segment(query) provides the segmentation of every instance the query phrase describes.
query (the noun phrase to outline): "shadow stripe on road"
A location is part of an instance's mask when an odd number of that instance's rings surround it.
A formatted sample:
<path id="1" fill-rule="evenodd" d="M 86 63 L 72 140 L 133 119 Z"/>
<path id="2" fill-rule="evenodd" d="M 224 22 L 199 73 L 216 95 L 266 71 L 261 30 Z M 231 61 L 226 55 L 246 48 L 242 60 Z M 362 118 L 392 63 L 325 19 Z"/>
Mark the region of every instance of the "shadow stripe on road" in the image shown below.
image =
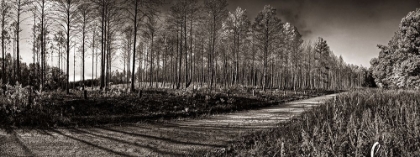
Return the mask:
<path id="1" fill-rule="evenodd" d="M 63 133 L 62 132 L 55 129 L 52 129 L 54 130 L 50 130 L 56 133 L 69 138 L 83 143 L 93 147 L 95 147 L 105 151 L 111 153 L 122 156 L 127 157 L 134 157 L 136 156 L 132 156 L 124 153 L 119 152 L 109 149 L 108 148 L 93 144 L 93 143 L 71 136 L 67 135 Z"/>
<path id="2" fill-rule="evenodd" d="M 23 149 L 25 152 L 25 156 L 36 156 L 22 141 L 21 137 L 20 137 L 13 129 L 12 134 L 14 138 L 13 140 L 17 142 Z"/>
<path id="3" fill-rule="evenodd" d="M 93 133 L 78 129 L 70 129 L 74 132 L 92 135 L 97 137 L 107 139 L 113 141 L 114 141 L 131 145 L 148 149 L 156 153 L 170 155 L 174 156 L 172 155 L 179 156 L 184 154 L 181 154 L 173 152 L 164 151 L 157 148 L 145 145 L 139 144 L 135 142 L 131 142 L 119 139 L 112 137 L 107 136 Z"/>
<path id="4" fill-rule="evenodd" d="M 114 132 L 116 132 L 129 135 L 132 136 L 141 136 L 139 137 L 149 138 L 157 140 L 165 141 L 175 143 L 177 144 L 190 145 L 208 146 L 213 147 L 224 147 L 223 145 L 205 144 L 193 142 L 187 142 L 179 141 L 167 138 L 159 137 L 148 135 L 141 134 L 137 133 L 133 133 L 119 130 L 117 130 L 105 127 L 99 127 L 102 129 Z"/>

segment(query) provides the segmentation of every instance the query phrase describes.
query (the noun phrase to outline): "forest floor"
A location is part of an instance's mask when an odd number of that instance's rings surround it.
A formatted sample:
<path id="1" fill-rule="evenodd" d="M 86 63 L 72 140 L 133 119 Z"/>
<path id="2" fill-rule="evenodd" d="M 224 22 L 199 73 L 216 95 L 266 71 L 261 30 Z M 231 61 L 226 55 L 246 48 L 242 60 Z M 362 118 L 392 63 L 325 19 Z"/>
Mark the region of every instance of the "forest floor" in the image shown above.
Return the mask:
<path id="1" fill-rule="evenodd" d="M 280 122 L 285 121 L 337 95 L 338 94 L 332 94 L 303 100 L 281 103 L 257 110 L 241 111 L 232 113 L 201 117 L 194 119 L 187 119 L 154 121 L 133 123 L 105 125 L 86 127 L 72 127 L 49 129 L 15 129 L 8 133 L 2 130 L 0 132 L 0 156 L 188 156 L 195 152 L 206 151 L 222 151 L 231 142 L 236 138 L 260 130 L 276 127 Z"/>
<path id="2" fill-rule="evenodd" d="M 224 91 L 202 91 L 163 89 L 149 89 L 136 92 L 128 92 L 123 88 L 114 88 L 106 92 L 98 91 L 91 91 L 87 92 L 88 99 L 84 99 L 83 92 L 79 90 L 73 90 L 70 95 L 62 91 L 44 92 L 33 105 L 11 105 L 10 103 L 4 107 L 0 106 L 0 116 L 4 116 L 7 118 L 0 118 L 0 128 L 28 128 L 32 129 L 36 128 L 77 127 L 98 126 L 96 125 L 133 123 L 149 121 L 159 121 L 186 118 L 197 118 L 204 117 L 209 115 L 257 109 L 274 105 L 285 102 L 309 98 L 317 96 L 336 93 L 336 91 L 315 90 L 297 91 L 271 89 L 266 91 L 251 89 L 239 89 Z M 10 96 L 5 98 L 0 97 L 0 104 L 3 103 L 7 104 L 14 96 Z M 32 99 L 30 95 L 26 97 L 22 97 L 22 102 Z"/>

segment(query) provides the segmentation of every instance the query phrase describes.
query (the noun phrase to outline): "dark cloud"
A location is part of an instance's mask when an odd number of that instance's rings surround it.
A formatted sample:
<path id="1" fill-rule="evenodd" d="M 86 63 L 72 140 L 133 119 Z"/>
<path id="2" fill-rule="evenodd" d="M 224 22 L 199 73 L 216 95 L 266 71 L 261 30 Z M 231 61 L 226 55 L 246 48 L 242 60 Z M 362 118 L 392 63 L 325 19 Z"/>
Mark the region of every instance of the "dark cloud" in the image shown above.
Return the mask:
<path id="1" fill-rule="evenodd" d="M 302 18 L 302 13 L 303 13 L 306 2 L 303 0 L 287 0 L 282 2 L 284 2 L 284 3 L 279 5 L 277 11 L 278 9 L 278 14 L 281 18 L 282 20 L 286 22 L 290 22 L 290 23 L 298 28 L 301 35 L 306 36 L 312 33 L 311 29 L 307 26 L 305 19 Z"/>

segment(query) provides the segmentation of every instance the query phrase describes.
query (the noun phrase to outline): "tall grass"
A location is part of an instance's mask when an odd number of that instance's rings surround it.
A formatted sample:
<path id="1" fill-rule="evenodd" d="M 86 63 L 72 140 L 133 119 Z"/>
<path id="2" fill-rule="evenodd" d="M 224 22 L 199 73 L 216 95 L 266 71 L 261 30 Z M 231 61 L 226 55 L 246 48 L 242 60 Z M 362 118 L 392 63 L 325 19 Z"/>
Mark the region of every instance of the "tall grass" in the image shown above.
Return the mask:
<path id="1" fill-rule="evenodd" d="M 215 156 L 370 156 L 370 152 L 371 148 L 375 142 L 379 142 L 380 148 L 375 154 L 375 156 L 420 156 L 420 134 L 419 130 L 420 112 L 419 108 L 420 102 L 420 93 L 417 91 L 400 91 L 392 90 L 388 91 L 380 90 L 368 90 L 364 91 L 355 91 L 343 94 L 319 107 L 315 108 L 288 122 L 280 124 L 278 128 L 254 133 L 243 137 L 223 151 L 219 151 L 206 155 Z"/>

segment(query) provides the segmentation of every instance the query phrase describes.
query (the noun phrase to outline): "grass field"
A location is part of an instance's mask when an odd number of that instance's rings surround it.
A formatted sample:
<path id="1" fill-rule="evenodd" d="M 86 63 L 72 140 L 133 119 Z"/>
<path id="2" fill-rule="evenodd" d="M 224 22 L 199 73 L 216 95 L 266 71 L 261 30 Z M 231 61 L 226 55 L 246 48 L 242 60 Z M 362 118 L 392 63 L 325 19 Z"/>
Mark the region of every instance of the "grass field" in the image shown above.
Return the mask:
<path id="1" fill-rule="evenodd" d="M 341 95 L 334 100 L 329 101 L 324 105 L 308 111 L 288 122 L 283 123 L 274 129 L 252 133 L 238 139 L 227 148 L 210 153 L 204 152 L 197 152 L 197 155 L 214 156 L 370 156 L 371 149 L 375 142 L 379 142 L 380 148 L 375 151 L 375 156 L 420 156 L 420 112 L 419 108 L 420 102 L 420 94 L 418 91 L 376 90 L 361 90 L 346 93 Z"/>

